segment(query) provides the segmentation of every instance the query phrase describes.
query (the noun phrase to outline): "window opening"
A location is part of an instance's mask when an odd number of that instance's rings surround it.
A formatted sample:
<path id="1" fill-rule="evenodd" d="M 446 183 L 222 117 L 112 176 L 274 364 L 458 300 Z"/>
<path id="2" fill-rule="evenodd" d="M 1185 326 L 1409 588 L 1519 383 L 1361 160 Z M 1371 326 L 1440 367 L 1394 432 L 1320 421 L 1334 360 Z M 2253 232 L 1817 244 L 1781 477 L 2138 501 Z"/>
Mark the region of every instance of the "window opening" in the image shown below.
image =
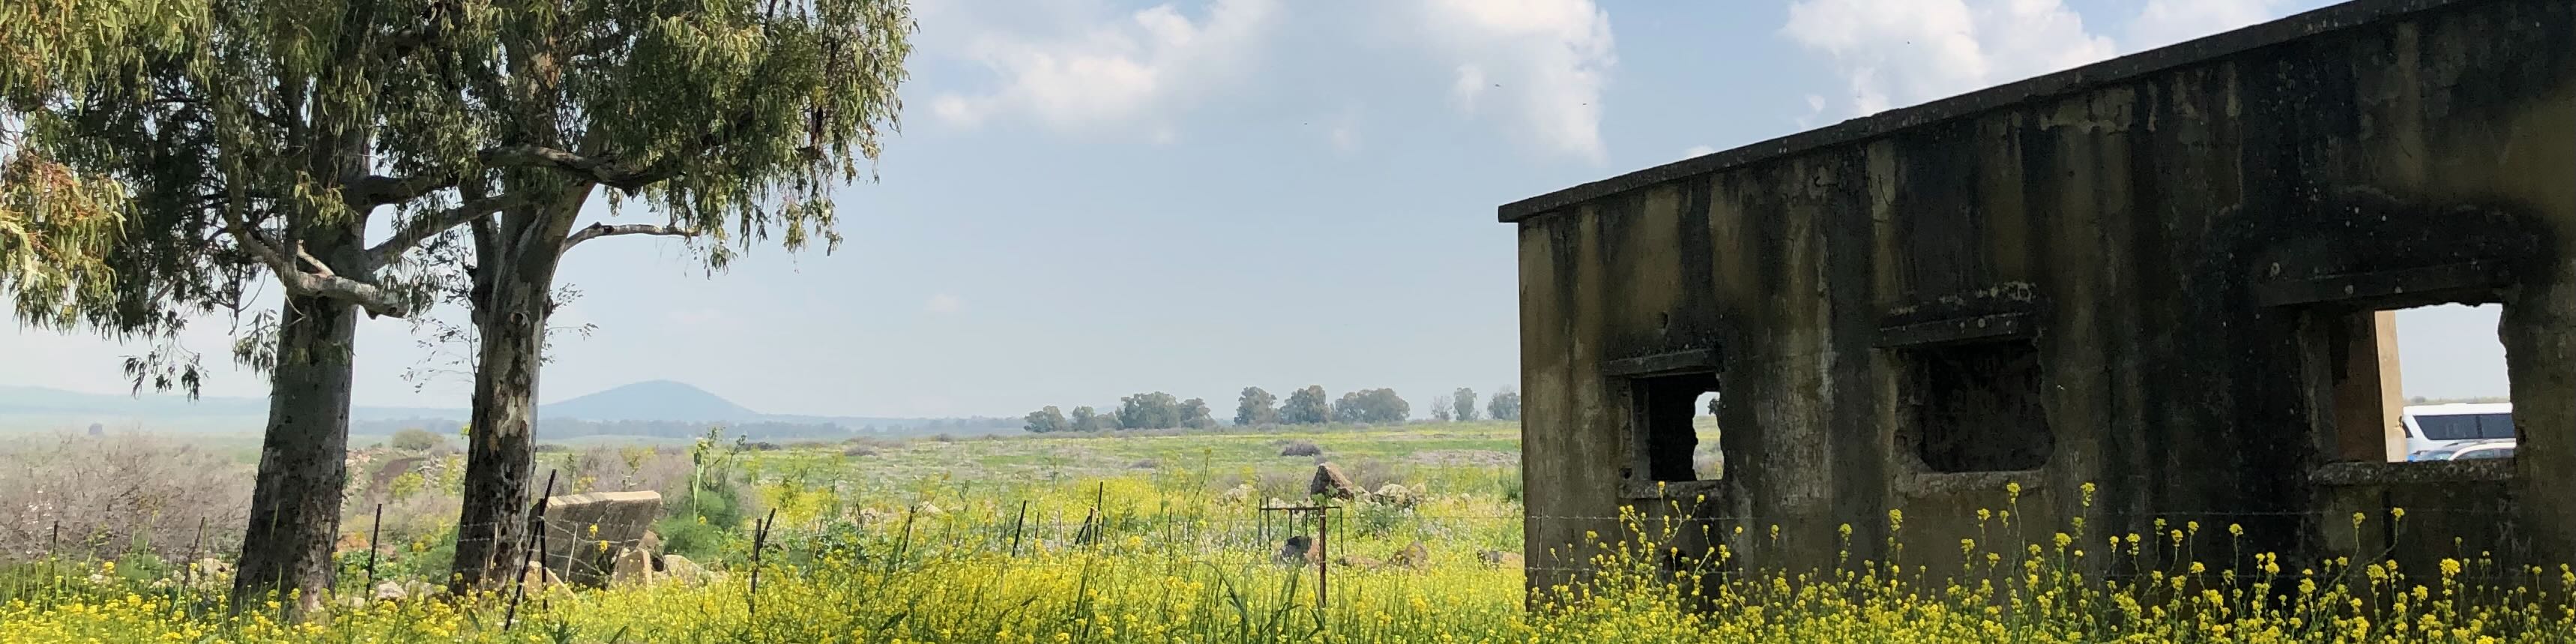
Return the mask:
<path id="1" fill-rule="evenodd" d="M 2383 352 L 2393 349 L 2396 357 L 2380 361 L 2379 384 L 2365 387 L 2383 397 L 2402 397 L 2379 403 L 2381 410 L 2394 409 L 2398 420 L 2373 426 L 2344 426 L 2339 430 L 2366 435 L 2376 428 L 2384 449 L 2380 454 L 2390 461 L 2463 460 L 2509 458 L 2519 438 L 2513 415 L 2504 351 L 2497 334 L 2501 305 L 2445 304 L 2372 311 L 2369 315 L 2371 348 Z M 2351 389 L 2363 389 L 2368 383 L 2349 385 Z"/>
<path id="2" fill-rule="evenodd" d="M 2043 466 L 2053 451 L 2054 439 L 2048 424 L 2041 388 L 2043 378 L 2038 347 L 2026 337 L 1907 349 L 1912 364 L 1911 383 L 1915 405 L 1914 448 L 1924 464 L 1937 472 L 1976 472 L 2032 470 Z"/>
<path id="3" fill-rule="evenodd" d="M 1719 382 L 1712 372 L 1640 377 L 1631 379 L 1631 389 L 1638 421 L 1643 480 L 1653 482 L 1675 482 L 1717 479 L 1721 470 L 1703 467 L 1707 454 L 1717 451 L 1714 420 L 1707 402 L 1715 399 Z M 1703 428 L 1713 431 L 1704 441 L 1701 435 Z"/>

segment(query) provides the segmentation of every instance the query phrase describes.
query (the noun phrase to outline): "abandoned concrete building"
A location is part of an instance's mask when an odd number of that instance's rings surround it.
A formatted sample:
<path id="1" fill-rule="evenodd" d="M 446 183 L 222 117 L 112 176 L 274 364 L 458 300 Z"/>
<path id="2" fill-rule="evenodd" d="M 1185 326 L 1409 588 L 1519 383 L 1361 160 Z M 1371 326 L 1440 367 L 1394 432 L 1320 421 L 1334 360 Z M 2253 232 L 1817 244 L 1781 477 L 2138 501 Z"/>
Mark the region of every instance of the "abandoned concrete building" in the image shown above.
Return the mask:
<path id="1" fill-rule="evenodd" d="M 1622 507 L 1682 519 L 1733 545 L 1736 566 L 1829 567 L 1849 524 L 1852 561 L 1888 558 L 1889 511 L 1903 511 L 1901 561 L 1956 563 L 1958 539 L 1979 535 L 1977 509 L 2012 509 L 2033 540 L 2082 518 L 2093 534 L 2152 533 L 2155 518 L 2206 523 L 2199 552 L 2277 552 L 2296 559 L 2391 552 L 2409 567 L 2466 550 L 2532 563 L 2576 561 L 2576 4 L 2562 0 L 2357 0 L 2257 26 L 1555 191 L 1498 208 L 1519 232 L 1527 554 L 1532 588 L 1559 583 L 1583 568 L 1588 532 L 1612 539 Z M 2398 402 L 2392 310 L 2446 303 L 2499 304 L 2518 452 L 2497 461 L 2390 462 Z M 1695 466 L 1692 418 L 1714 393 L 1722 471 Z"/>

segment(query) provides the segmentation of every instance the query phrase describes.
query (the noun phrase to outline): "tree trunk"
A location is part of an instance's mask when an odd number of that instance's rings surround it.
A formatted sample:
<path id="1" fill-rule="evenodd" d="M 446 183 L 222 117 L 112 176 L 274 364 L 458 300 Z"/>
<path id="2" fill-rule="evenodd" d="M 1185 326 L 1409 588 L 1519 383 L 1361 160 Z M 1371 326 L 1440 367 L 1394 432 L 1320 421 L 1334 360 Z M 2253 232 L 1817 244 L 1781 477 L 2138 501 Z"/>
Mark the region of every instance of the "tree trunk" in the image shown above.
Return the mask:
<path id="1" fill-rule="evenodd" d="M 533 474 L 533 438 L 541 356 L 547 319 L 551 312 L 550 287 L 558 254 L 550 246 L 518 262 L 509 262 L 487 268 L 499 272 L 491 278 L 488 292 L 477 298 L 478 356 L 458 543 L 452 581 L 460 590 L 488 583 L 505 582 L 526 555 Z"/>
<path id="2" fill-rule="evenodd" d="M 357 312 L 351 304 L 330 298 L 288 296 L 278 329 L 270 411 L 232 601 L 236 609 L 253 606 L 273 597 L 272 592 L 298 592 L 293 605 L 300 610 L 318 607 L 334 581 L 333 550 L 337 536 L 345 481 L 346 432 L 351 408 L 352 356 Z"/>

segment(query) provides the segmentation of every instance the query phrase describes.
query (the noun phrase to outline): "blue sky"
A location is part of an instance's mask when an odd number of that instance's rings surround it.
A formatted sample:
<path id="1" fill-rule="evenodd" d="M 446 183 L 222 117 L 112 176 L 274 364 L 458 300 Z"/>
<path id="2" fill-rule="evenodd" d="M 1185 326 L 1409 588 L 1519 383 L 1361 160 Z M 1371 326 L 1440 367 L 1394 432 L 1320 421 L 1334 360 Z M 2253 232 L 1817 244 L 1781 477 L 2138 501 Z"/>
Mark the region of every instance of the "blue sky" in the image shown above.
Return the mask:
<path id="1" fill-rule="evenodd" d="M 569 258 L 563 280 L 583 291 L 557 323 L 598 325 L 592 336 L 559 341 L 541 397 L 551 401 L 644 379 L 681 379 L 765 412 L 859 415 L 1015 415 L 1042 405 L 1114 404 L 1120 395 L 1162 389 L 1228 410 L 1241 387 L 1398 388 L 1422 411 L 1433 395 L 1464 385 L 1485 393 L 1518 379 L 1513 231 L 1493 220 L 1494 205 L 1557 188 L 2326 5 L 2318 0 L 1742 0 L 1693 4 L 1572 0 L 1221 0 L 1165 4 L 1095 0 L 917 0 L 919 30 L 902 134 L 887 143 L 878 182 L 840 191 L 842 249 L 831 255 L 763 250 L 710 277 L 680 242 L 630 237 L 585 244 Z M 2409 316 L 2407 354 L 2447 357 L 2406 361 L 2410 394 L 2501 394 L 2501 348 L 2493 348 L 2493 314 Z M 0 335 L 0 383 L 120 391 L 117 358 L 140 350 L 83 337 L 22 330 Z M 358 404 L 463 407 L 469 384 L 456 377 L 416 387 L 399 376 L 427 356 L 403 322 L 374 320 L 362 328 Z M 225 369 L 207 386 L 209 395 L 264 395 L 261 379 Z M 224 330 L 218 319 L 189 334 L 192 348 L 216 353 Z"/>

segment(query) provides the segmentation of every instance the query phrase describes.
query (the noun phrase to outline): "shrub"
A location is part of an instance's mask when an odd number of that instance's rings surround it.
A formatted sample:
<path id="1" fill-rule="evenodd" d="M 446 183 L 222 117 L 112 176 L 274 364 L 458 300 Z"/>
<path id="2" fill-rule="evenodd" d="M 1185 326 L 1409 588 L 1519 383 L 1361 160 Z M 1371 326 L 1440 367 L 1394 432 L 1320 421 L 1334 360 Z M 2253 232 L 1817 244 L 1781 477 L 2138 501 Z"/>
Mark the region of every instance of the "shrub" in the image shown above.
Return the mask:
<path id="1" fill-rule="evenodd" d="M 1282 449 L 1279 456 L 1288 457 L 1309 457 L 1320 456 L 1324 453 L 1320 447 L 1313 443 L 1305 441 L 1290 441 Z"/>
<path id="2" fill-rule="evenodd" d="M 249 463 L 227 458 L 179 442 L 142 435 L 115 435 L 101 438 L 63 436 L 56 440 L 20 439 L 0 444 L 0 498 L 9 500 L 0 504 L 0 560 L 38 557 L 55 550 L 100 554 L 149 551 L 170 559 L 184 558 L 203 526 L 203 552 L 223 552 L 236 547 L 246 519 L 251 480 Z"/>
<path id="3" fill-rule="evenodd" d="M 868 457 L 877 456 L 878 452 L 874 449 L 863 445 L 853 445 L 843 450 L 842 455 L 846 457 Z"/>
<path id="4" fill-rule="evenodd" d="M 410 451 L 425 451 L 444 446 L 447 442 L 444 436 L 419 428 L 405 428 L 394 433 L 389 442 L 393 448 Z"/>

